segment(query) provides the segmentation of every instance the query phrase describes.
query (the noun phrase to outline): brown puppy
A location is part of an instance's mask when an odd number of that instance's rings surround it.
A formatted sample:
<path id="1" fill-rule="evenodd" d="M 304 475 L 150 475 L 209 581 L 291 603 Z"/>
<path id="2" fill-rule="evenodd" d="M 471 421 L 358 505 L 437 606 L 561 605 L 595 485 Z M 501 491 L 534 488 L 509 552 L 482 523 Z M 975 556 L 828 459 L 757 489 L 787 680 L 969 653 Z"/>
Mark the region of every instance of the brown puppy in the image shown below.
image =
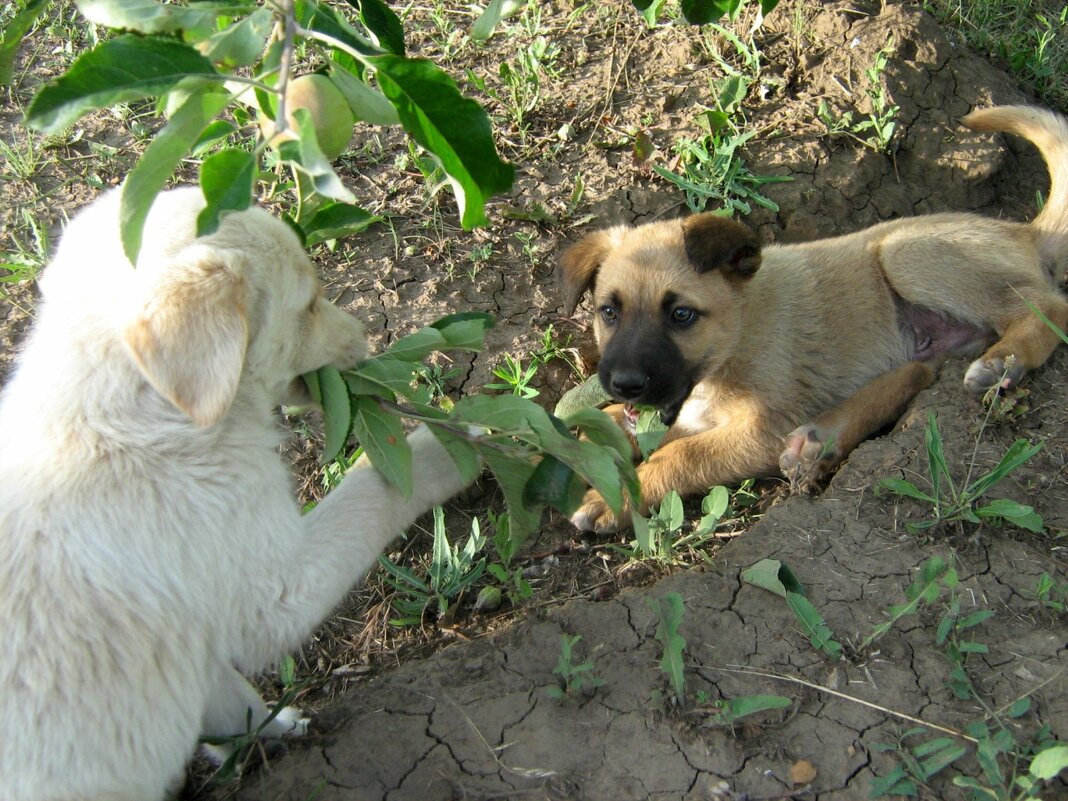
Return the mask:
<path id="1" fill-rule="evenodd" d="M 569 314 L 590 291 L 601 358 L 599 376 L 608 394 L 621 403 L 656 406 L 670 427 L 659 449 L 639 468 L 643 511 L 673 489 L 685 495 L 781 470 L 794 482 L 810 481 L 829 472 L 864 438 L 896 420 L 914 395 L 933 381 L 932 363 L 949 354 L 976 354 L 995 341 L 967 370 L 963 383 L 972 392 L 1016 384 L 1027 370 L 1043 364 L 1060 340 L 1028 307 L 1029 302 L 1063 330 L 1068 326 L 1068 304 L 1054 281 L 1068 261 L 1068 122 L 1054 113 L 1031 107 L 998 107 L 973 112 L 962 121 L 974 130 L 1011 132 L 1029 140 L 1042 152 L 1052 176 L 1049 197 L 1041 213 L 1029 225 L 967 214 L 940 214 L 882 223 L 857 233 L 803 244 L 763 248 L 750 228 L 710 213 L 635 227 L 619 226 L 591 234 L 564 252 L 561 271 Z M 619 522 L 592 489 L 571 521 L 582 530 L 612 531 Z M 608 410 L 622 420 L 624 406 Z"/>

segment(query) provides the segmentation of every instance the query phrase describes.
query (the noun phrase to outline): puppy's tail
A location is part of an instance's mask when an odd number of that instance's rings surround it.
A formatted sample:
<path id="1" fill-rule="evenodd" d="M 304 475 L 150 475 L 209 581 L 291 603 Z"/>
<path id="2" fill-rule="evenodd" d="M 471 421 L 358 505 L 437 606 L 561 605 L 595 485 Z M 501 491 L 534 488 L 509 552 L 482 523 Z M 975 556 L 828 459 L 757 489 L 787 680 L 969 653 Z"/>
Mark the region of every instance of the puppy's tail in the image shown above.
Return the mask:
<path id="1" fill-rule="evenodd" d="M 1068 261 L 1068 120 L 1057 114 L 1041 108 L 1026 106 L 1000 106 L 973 111 L 961 121 L 976 131 L 994 131 L 1011 133 L 1023 137 L 1035 145 L 1045 160 L 1050 174 L 1051 183 L 1047 199 L 1039 215 L 1033 220 L 1032 225 L 1039 234 L 1039 247 L 1043 262 L 1051 271 L 1063 268 Z"/>

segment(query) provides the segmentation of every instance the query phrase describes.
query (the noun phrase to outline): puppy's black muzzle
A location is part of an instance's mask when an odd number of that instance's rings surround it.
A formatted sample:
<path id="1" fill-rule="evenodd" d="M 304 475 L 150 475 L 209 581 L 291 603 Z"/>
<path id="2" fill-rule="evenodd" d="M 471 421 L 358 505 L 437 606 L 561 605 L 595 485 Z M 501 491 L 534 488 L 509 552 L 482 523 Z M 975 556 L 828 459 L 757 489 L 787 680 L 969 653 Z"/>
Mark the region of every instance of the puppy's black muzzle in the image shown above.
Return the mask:
<path id="1" fill-rule="evenodd" d="M 607 343 L 602 355 L 598 371 L 602 385 L 613 399 L 626 404 L 653 406 L 658 409 L 664 423 L 669 426 L 675 421 L 680 409 L 693 387 L 692 373 L 674 342 L 662 329 L 652 326 L 620 326 Z"/>

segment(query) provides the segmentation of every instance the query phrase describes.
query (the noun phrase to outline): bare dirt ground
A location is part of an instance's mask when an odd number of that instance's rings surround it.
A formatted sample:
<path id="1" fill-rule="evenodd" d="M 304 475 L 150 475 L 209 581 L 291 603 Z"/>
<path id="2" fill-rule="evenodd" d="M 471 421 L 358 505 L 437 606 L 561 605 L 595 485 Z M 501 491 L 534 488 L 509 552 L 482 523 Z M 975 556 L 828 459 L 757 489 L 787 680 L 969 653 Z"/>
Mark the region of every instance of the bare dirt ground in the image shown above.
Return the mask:
<path id="1" fill-rule="evenodd" d="M 1068 737 L 1068 617 L 1043 605 L 1034 590 L 1042 573 L 1068 581 L 1063 533 L 1068 529 L 1068 349 L 1063 348 L 1027 383 L 1026 412 L 1000 415 L 982 429 L 985 408 L 962 389 L 963 362 L 951 362 L 893 430 L 862 445 L 818 496 L 789 496 L 774 483 L 764 486 L 766 514 L 701 566 L 678 572 L 626 563 L 598 542 L 578 543 L 565 520 L 550 519 L 525 552 L 525 565 L 553 564 L 533 598 L 514 612 L 485 615 L 462 603 L 448 620 L 399 634 L 381 622 L 390 616 L 381 588 L 363 590 L 318 634 L 299 665 L 318 682 L 302 701 L 317 712 L 312 733 L 229 788 L 206 788 L 194 772 L 182 798 L 306 801 L 493 799 L 859 799 L 897 764 L 895 752 L 879 749 L 918 725 L 935 724 L 959 731 L 986 714 L 1028 696 L 1031 710 L 1005 724 L 1021 742 L 1046 724 L 1061 741 Z M 484 354 L 460 367 L 450 389 L 477 392 L 504 353 L 526 358 L 550 324 L 587 355 L 586 312 L 566 320 L 553 281 L 561 247 L 597 226 L 682 214 L 682 195 L 633 156 L 634 133 L 642 131 L 656 148 L 651 162 L 670 166 L 675 139 L 698 133 L 694 118 L 713 101 L 710 83 L 724 74 L 695 30 L 681 25 L 647 29 L 628 4 L 606 3 L 571 16 L 571 6 L 543 4 L 542 30 L 558 46 L 557 77 L 547 82 L 525 132 L 507 122 L 501 102 L 486 101 L 500 120 L 502 150 L 519 168 L 513 192 L 491 204 L 492 228 L 464 234 L 447 199 L 435 204 L 393 132 L 357 139 L 341 170 L 370 209 L 390 214 L 390 222 L 318 256 L 332 296 L 364 318 L 378 346 L 454 310 L 487 310 L 498 317 Z M 846 232 L 895 216 L 966 209 L 1026 220 L 1049 179 L 1029 146 L 965 131 L 956 121 L 975 106 L 1029 101 L 1010 77 L 956 43 L 913 4 L 783 2 L 757 34 L 762 75 L 744 102 L 747 127 L 759 130 L 744 152 L 753 173 L 794 178 L 765 188 L 781 211 L 757 210 L 746 219 L 768 240 L 793 241 Z M 1033 505 L 1046 523 L 1046 534 L 971 524 L 909 534 L 904 524 L 930 513 L 916 503 L 873 494 L 881 478 L 925 476 L 924 422 L 936 412 L 955 479 L 991 467 L 1016 437 L 1045 444 L 1042 451 L 994 492 Z M 946 686 L 951 668 L 935 635 L 948 595 L 900 622 L 866 650 L 855 648 L 903 597 L 920 564 L 934 554 L 954 563 L 959 573 L 961 612 L 994 611 L 971 635 L 990 649 L 967 658 L 974 697 L 959 700 Z M 827 134 L 816 105 L 867 111 L 864 73 L 891 38 L 895 52 L 882 75 L 899 114 L 890 155 Z M 767 557 L 789 565 L 846 650 L 835 662 L 813 647 L 780 597 L 741 581 L 741 570 Z M 58 229 L 61 209 L 72 209 L 91 197 L 68 164 L 86 151 L 83 142 L 70 146 L 41 191 L 13 182 L 3 187 L 6 227 L 24 205 L 38 209 Z M 498 34 L 484 49 L 455 53 L 423 8 L 420 29 L 408 24 L 412 50 L 436 59 L 457 77 L 467 69 L 484 78 L 523 41 L 523 32 Z M 654 599 L 680 592 L 685 604 L 686 705 L 665 704 Z M 582 636 L 578 659 L 591 658 L 605 683 L 593 693 L 559 701 L 547 696 L 564 634 Z M 787 695 L 791 707 L 724 726 L 715 720 L 715 701 L 759 694 Z M 1 336 L 7 362 L 33 308 L 29 289 L 3 305 Z M 968 756 L 917 792 L 927 799 L 966 798 L 948 779 L 954 773 L 981 776 L 976 759 Z M 297 436 L 292 448 L 305 495 L 315 495 L 315 436 Z M 534 381 L 548 406 L 575 380 L 559 365 Z M 465 496 L 450 513 L 461 521 L 496 501 L 488 484 Z M 121 149 L 130 141 L 101 127 L 87 135 Z M 1068 787 L 1054 783 L 1044 797 L 1068 799 Z M 9 130 L 17 110 L 7 103 L 2 125 Z"/>

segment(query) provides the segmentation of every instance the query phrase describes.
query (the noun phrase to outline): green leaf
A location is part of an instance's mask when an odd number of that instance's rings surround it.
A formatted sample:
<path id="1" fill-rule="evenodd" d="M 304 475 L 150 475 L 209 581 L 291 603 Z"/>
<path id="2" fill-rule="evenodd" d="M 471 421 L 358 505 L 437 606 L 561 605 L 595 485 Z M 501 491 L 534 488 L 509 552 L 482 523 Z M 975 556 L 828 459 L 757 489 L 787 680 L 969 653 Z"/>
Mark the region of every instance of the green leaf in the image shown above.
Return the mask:
<path id="1" fill-rule="evenodd" d="M 337 12 L 327 6 L 318 4 L 312 0 L 295 0 L 294 11 L 296 19 L 302 27 L 321 33 L 338 41 L 366 56 L 382 53 L 382 49 L 360 34 Z"/>
<path id="2" fill-rule="evenodd" d="M 957 760 L 967 754 L 968 750 L 965 746 L 956 745 L 954 744 L 936 752 L 922 762 L 921 765 L 922 777 L 924 781 L 932 777 Z"/>
<path id="3" fill-rule="evenodd" d="M 612 448 L 622 460 L 631 460 L 632 447 L 626 435 L 618 425 L 605 413 L 597 409 L 586 407 L 575 411 L 564 419 L 564 424 L 569 428 L 576 428 L 588 439 L 594 443 Z"/>
<path id="4" fill-rule="evenodd" d="M 716 722 L 723 724 L 730 724 L 744 717 L 762 712 L 789 707 L 794 702 L 789 698 L 776 695 L 750 695 L 720 701 L 720 711 L 716 717 Z"/>
<path id="5" fill-rule="evenodd" d="M 38 18 L 49 5 L 50 0 L 27 0 L 20 10 L 4 24 L 0 41 L 0 86 L 8 86 L 12 83 L 14 63 L 19 46 Z"/>
<path id="6" fill-rule="evenodd" d="M 448 315 L 431 324 L 431 327 L 439 331 L 446 341 L 445 347 L 449 349 L 457 349 L 475 352 L 481 351 L 484 345 L 485 332 L 496 324 L 492 315 L 484 312 L 463 312 Z"/>
<path id="7" fill-rule="evenodd" d="M 226 211 L 241 211 L 251 207 L 253 189 L 257 171 L 257 162 L 253 154 L 237 149 L 230 149 L 211 155 L 201 163 L 200 182 L 207 204 L 197 217 L 197 236 L 205 236 L 217 230 L 222 213 Z"/>
<path id="8" fill-rule="evenodd" d="M 132 264 L 136 264 L 142 240 L 144 222 L 155 199 L 210 121 L 229 104 L 230 96 L 202 87 L 193 92 L 154 138 L 123 183 L 120 211 L 122 241 L 125 254 Z"/>
<path id="9" fill-rule="evenodd" d="M 886 795 L 898 795 L 915 796 L 917 792 L 916 784 L 907 778 L 904 768 L 898 764 L 885 776 L 877 777 L 872 781 L 869 791 L 869 799 L 876 799 Z"/>
<path id="10" fill-rule="evenodd" d="M 1031 707 L 1031 699 L 1027 695 L 1018 699 L 1011 704 L 1005 712 L 1008 717 L 1013 719 L 1018 718 L 1027 713 Z"/>
<path id="11" fill-rule="evenodd" d="M 842 654 L 842 646 L 833 639 L 833 634 L 816 608 L 807 598 L 795 592 L 788 591 L 786 595 L 786 601 L 813 646 L 822 651 L 835 660 L 840 659 Z"/>
<path id="12" fill-rule="evenodd" d="M 474 480 L 481 473 L 482 465 L 475 447 L 469 442 L 451 433 L 440 426 L 430 425 L 430 430 L 447 451 L 455 464 L 462 481 L 468 483 Z"/>
<path id="13" fill-rule="evenodd" d="M 685 521 L 683 505 L 681 498 L 677 492 L 672 490 L 665 495 L 661 504 L 658 510 L 658 517 L 660 517 L 670 531 L 677 531 Z"/>
<path id="14" fill-rule="evenodd" d="M 801 596 L 805 595 L 804 588 L 789 568 L 778 560 L 763 559 L 753 565 L 742 572 L 741 577 L 745 582 L 772 592 L 786 599 L 788 591 Z"/>
<path id="15" fill-rule="evenodd" d="M 552 456 L 545 456 L 539 462 L 524 488 L 524 503 L 529 506 L 547 504 L 565 514 L 570 514 L 579 506 L 585 494 L 586 488 L 585 484 L 567 464 Z"/>
<path id="16" fill-rule="evenodd" d="M 730 6 L 729 0 L 680 0 L 680 8 L 687 22 L 697 25 L 713 22 L 728 13 Z"/>
<path id="17" fill-rule="evenodd" d="M 931 504 L 935 504 L 935 498 L 922 492 L 914 485 L 910 482 L 895 478 L 884 478 L 877 483 L 879 488 L 893 493 L 899 495 L 905 496 Z"/>
<path id="18" fill-rule="evenodd" d="M 278 147 L 280 157 L 296 166 L 309 177 L 316 192 L 325 197 L 353 204 L 356 198 L 335 173 L 331 164 L 319 147 L 310 113 L 305 108 L 295 108 L 293 114 L 299 138 L 282 142 Z"/>
<path id="19" fill-rule="evenodd" d="M 1006 499 L 995 499 L 983 506 L 974 509 L 975 514 L 980 518 L 1003 519 L 1015 526 L 1037 533 L 1041 533 L 1045 530 L 1042 518 L 1034 511 L 1033 507 Z"/>
<path id="20" fill-rule="evenodd" d="M 379 46 L 398 56 L 403 56 L 405 52 L 404 34 L 401 22 L 395 13 L 381 0 L 349 0 L 349 4 L 357 9 L 359 18 L 366 28 L 373 36 Z"/>
<path id="21" fill-rule="evenodd" d="M 416 142 L 434 155 L 448 178 L 459 207 L 463 228 L 469 229 L 488 222 L 483 207 L 490 196 L 510 190 L 514 179 L 514 168 L 499 159 L 494 144 L 489 120 L 484 110 L 474 101 L 461 96 L 452 79 L 431 62 L 423 59 L 405 59 L 394 56 L 380 56 L 369 59 L 384 95 L 393 103 L 405 128 Z"/>
<path id="22" fill-rule="evenodd" d="M 366 84 L 358 77 L 335 60 L 332 64 L 329 73 L 330 78 L 345 97 L 354 115 L 359 119 L 373 125 L 386 126 L 398 124 L 400 120 L 396 109 L 382 93 Z"/>
<path id="23" fill-rule="evenodd" d="M 718 522 L 728 510 L 730 502 L 730 496 L 729 491 L 725 486 L 719 485 L 711 489 L 702 501 L 702 512 L 705 518 Z"/>
<path id="24" fill-rule="evenodd" d="M 469 35 L 472 40 L 479 43 L 484 42 L 492 36 L 496 27 L 501 20 L 507 18 L 523 8 L 523 4 L 517 0 L 490 0 L 485 9 L 479 16 L 471 27 Z"/>
<path id="25" fill-rule="evenodd" d="M 400 418 L 383 411 L 374 399 L 364 396 L 358 396 L 352 399 L 353 407 L 352 426 L 353 432 L 373 465 L 382 475 L 404 498 L 410 497 L 412 492 L 412 452 L 404 433 Z"/>
<path id="26" fill-rule="evenodd" d="M 632 0 L 632 3 L 639 12 L 649 27 L 655 26 L 659 18 L 660 12 L 666 0 Z"/>
<path id="27" fill-rule="evenodd" d="M 89 110 L 162 94 L 183 80 L 195 75 L 210 79 L 222 79 L 211 63 L 195 49 L 173 39 L 123 34 L 100 44 L 77 59 L 65 74 L 39 91 L 31 103 L 26 115 L 26 125 L 48 134 L 58 134 Z"/>
<path id="28" fill-rule="evenodd" d="M 339 371 L 331 367 L 324 367 L 315 372 L 324 415 L 325 439 L 324 452 L 322 460 L 325 465 L 340 456 L 349 435 L 351 418 L 351 409 L 349 393 Z"/>
<path id="29" fill-rule="evenodd" d="M 207 39 L 205 43 L 201 45 L 207 57 L 214 63 L 220 63 L 231 69 L 255 64 L 261 59 L 274 23 L 272 12 L 267 8 L 260 8 L 245 18 L 231 25 Z M 177 6 L 165 6 L 172 9 Z"/>
<path id="30" fill-rule="evenodd" d="M 564 393 L 554 409 L 554 414 L 560 418 L 565 419 L 582 409 L 600 407 L 610 400 L 610 396 L 604 389 L 598 375 L 595 374 L 587 378 L 583 382 Z"/>
<path id="31" fill-rule="evenodd" d="M 110 28 L 137 32 L 143 34 L 175 34 L 187 31 L 192 33 L 194 40 L 206 36 L 213 30 L 219 12 L 209 6 L 208 10 L 160 3 L 153 0 L 77 0 L 76 4 L 80 13 L 90 22 Z"/>
<path id="32" fill-rule="evenodd" d="M 1029 460 L 1043 448 L 1042 443 L 1031 445 L 1026 439 L 1016 439 L 992 470 L 975 481 L 968 487 L 967 492 L 972 498 L 981 496 L 998 483 L 1014 470 Z"/>
<path id="33" fill-rule="evenodd" d="M 980 624 L 996 614 L 991 610 L 978 610 L 961 619 L 957 622 L 955 627 L 957 631 L 962 631 Z"/>
<path id="34" fill-rule="evenodd" d="M 301 224 L 305 237 L 305 245 L 309 247 L 322 242 L 340 238 L 362 232 L 371 225 L 383 219 L 356 205 L 333 202 L 329 202 L 318 208 L 312 217 Z"/>
<path id="35" fill-rule="evenodd" d="M 639 412 L 635 427 L 634 435 L 643 459 L 647 459 L 650 454 L 659 446 L 667 431 L 667 426 L 663 423 L 659 411 L 652 409 L 644 409 Z"/>
<path id="36" fill-rule="evenodd" d="M 532 533 L 537 529 L 541 522 L 542 508 L 528 506 L 524 499 L 525 487 L 535 468 L 529 460 L 518 458 L 490 450 L 483 452 L 485 461 L 493 474 L 504 495 L 508 510 L 513 540 L 519 545 Z"/>
<path id="37" fill-rule="evenodd" d="M 1068 745 L 1056 745 L 1044 749 L 1035 756 L 1030 765 L 1029 771 L 1037 780 L 1052 780 L 1068 767 Z"/>

